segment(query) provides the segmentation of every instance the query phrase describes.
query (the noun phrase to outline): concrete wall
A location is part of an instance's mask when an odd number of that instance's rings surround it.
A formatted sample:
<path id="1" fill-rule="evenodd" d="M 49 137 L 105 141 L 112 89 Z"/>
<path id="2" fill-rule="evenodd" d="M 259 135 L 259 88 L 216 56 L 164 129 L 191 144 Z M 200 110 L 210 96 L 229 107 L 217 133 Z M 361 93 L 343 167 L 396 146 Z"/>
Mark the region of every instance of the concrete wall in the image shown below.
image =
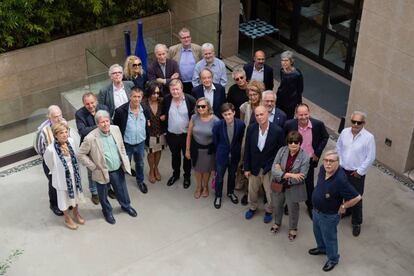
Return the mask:
<path id="1" fill-rule="evenodd" d="M 365 0 L 362 17 L 351 90 L 347 113 L 349 117 L 353 110 L 362 110 L 368 113 L 367 129 L 375 135 L 377 144 L 377 159 L 397 172 L 402 173 L 414 167 L 414 143 L 413 139 L 414 119 L 414 15 L 414 0 Z M 386 146 L 384 142 L 387 137 L 392 140 L 392 146 Z"/>
<path id="2" fill-rule="evenodd" d="M 123 54 L 123 31 L 129 28 L 132 32 L 132 37 L 136 38 L 136 20 L 106 28 L 57 40 L 51 42 L 6 53 L 0 55 L 0 127 L 30 117 L 38 109 L 46 107 L 60 98 L 59 93 L 63 91 L 58 86 L 66 86 L 81 85 L 87 76 L 87 70 L 85 48 L 98 49 L 103 58 L 108 60 L 115 59 L 120 59 L 120 55 Z M 144 25 L 144 33 L 155 32 L 160 28 L 169 29 L 169 19 L 168 12 L 143 19 Z M 104 48 L 114 50 L 112 51 L 100 51 Z"/>

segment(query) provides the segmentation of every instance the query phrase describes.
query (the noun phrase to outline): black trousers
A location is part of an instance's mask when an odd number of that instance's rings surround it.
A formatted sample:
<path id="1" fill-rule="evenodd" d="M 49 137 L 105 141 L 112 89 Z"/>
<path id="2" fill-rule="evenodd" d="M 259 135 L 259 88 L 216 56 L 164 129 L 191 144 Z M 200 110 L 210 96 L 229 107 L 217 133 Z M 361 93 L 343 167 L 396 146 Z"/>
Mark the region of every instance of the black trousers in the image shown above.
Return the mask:
<path id="1" fill-rule="evenodd" d="M 183 159 L 184 178 L 190 178 L 191 174 L 191 161 L 185 157 L 186 145 L 186 139 L 187 135 L 186 133 L 180 134 L 175 134 L 168 132 L 166 138 L 167 142 L 171 152 L 171 160 L 173 171 L 173 176 L 180 177 L 181 159 Z"/>
<path id="2" fill-rule="evenodd" d="M 192 90 L 193 86 L 191 82 L 183 82 L 183 92 L 187 94 L 192 95 Z"/>
<path id="3" fill-rule="evenodd" d="M 352 214 L 352 218 L 351 221 L 352 225 L 358 225 L 362 224 L 363 219 L 362 204 L 362 200 L 360 200 L 357 204 L 352 207 L 347 209 L 347 214 Z M 355 188 L 358 193 L 362 196 L 364 192 L 364 189 L 365 175 L 360 177 L 360 178 L 352 176 L 351 173 L 353 173 L 353 171 L 349 171 L 345 170 L 348 180 L 353 187 Z"/>
<path id="4" fill-rule="evenodd" d="M 306 179 L 305 180 L 306 189 L 307 193 L 307 197 L 306 204 L 309 209 L 311 209 L 313 208 L 312 199 L 312 194 L 314 190 L 314 171 L 315 169 L 313 165 L 314 161 L 310 161 L 310 164 Z"/>
<path id="5" fill-rule="evenodd" d="M 49 174 L 50 171 L 46 164 L 44 160 L 43 159 L 43 164 L 42 162 L 44 172 L 46 176 L 48 179 L 48 190 L 50 206 L 58 208 L 57 197 L 57 193 L 56 189 L 52 186 L 52 175 Z"/>

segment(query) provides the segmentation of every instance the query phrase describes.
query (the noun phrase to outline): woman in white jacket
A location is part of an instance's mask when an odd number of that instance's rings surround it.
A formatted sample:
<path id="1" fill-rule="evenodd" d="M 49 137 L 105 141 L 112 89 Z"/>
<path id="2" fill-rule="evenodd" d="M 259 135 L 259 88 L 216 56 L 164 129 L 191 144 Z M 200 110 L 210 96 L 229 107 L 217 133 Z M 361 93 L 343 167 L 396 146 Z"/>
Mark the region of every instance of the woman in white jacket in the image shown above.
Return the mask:
<path id="1" fill-rule="evenodd" d="M 78 207 L 78 203 L 84 200 L 79 167 L 76 155 L 78 146 L 71 137 L 68 136 L 69 129 L 65 121 L 54 125 L 53 124 L 52 131 L 55 137 L 54 142 L 49 145 L 46 150 L 44 156 L 45 162 L 49 169 L 52 176 L 52 185 L 57 190 L 58 208 L 64 212 L 65 225 L 70 229 L 75 230 L 78 228 L 78 224 L 83 224 L 86 222 L 79 213 Z M 69 207 L 73 207 L 73 220 L 69 213 Z"/>

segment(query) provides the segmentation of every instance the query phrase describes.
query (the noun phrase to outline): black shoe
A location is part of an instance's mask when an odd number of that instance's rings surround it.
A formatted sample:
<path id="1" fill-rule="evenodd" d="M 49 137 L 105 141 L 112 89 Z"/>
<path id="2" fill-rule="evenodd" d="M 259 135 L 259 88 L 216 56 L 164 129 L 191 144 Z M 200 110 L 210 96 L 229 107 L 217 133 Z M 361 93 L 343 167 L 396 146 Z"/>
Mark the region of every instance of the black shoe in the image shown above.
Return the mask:
<path id="1" fill-rule="evenodd" d="M 170 177 L 167 183 L 167 186 L 172 186 L 179 178 L 180 177 L 173 176 L 171 177 Z"/>
<path id="2" fill-rule="evenodd" d="M 352 228 L 352 233 L 354 237 L 356 237 L 360 235 L 361 229 L 361 225 L 353 225 Z"/>
<path id="3" fill-rule="evenodd" d="M 131 168 L 131 174 L 134 178 L 136 175 L 136 171 L 135 170 Z"/>
<path id="4" fill-rule="evenodd" d="M 127 208 L 120 207 L 123 208 L 121 209 L 128 213 L 131 217 L 136 217 L 137 215 L 137 213 L 135 209 L 131 207 Z"/>
<path id="5" fill-rule="evenodd" d="M 289 213 L 287 205 L 285 205 L 284 208 L 284 213 L 286 216 L 290 214 Z"/>
<path id="6" fill-rule="evenodd" d="M 191 181 L 189 177 L 185 177 L 183 183 L 183 185 L 184 189 L 188 189 L 190 187 L 191 183 Z"/>
<path id="7" fill-rule="evenodd" d="M 312 221 L 313 219 L 312 210 L 313 209 L 308 207 L 307 210 L 308 216 L 309 216 Z"/>
<path id="8" fill-rule="evenodd" d="M 238 197 L 233 193 L 227 195 L 231 200 L 233 204 L 238 204 Z"/>
<path id="9" fill-rule="evenodd" d="M 108 196 L 112 199 L 116 199 L 116 195 L 114 191 L 111 189 L 109 189 L 108 192 Z"/>
<path id="10" fill-rule="evenodd" d="M 104 213 L 104 217 L 106 221 L 110 224 L 115 224 L 116 222 L 116 221 L 112 214 L 105 215 Z"/>
<path id="11" fill-rule="evenodd" d="M 243 196 L 241 200 L 241 204 L 244 206 L 246 206 L 248 203 L 248 195 L 247 194 L 243 195 Z"/>
<path id="12" fill-rule="evenodd" d="M 143 182 L 141 183 L 139 183 L 137 184 L 140 191 L 145 194 L 148 192 L 147 185 Z"/>
<path id="13" fill-rule="evenodd" d="M 50 208 L 55 215 L 58 216 L 63 216 L 63 212 L 56 206 L 50 206 Z"/>
<path id="14" fill-rule="evenodd" d="M 311 248 L 313 249 L 309 249 L 308 253 L 311 255 L 322 255 L 326 254 L 326 253 L 322 251 L 317 248 Z"/>
<path id="15" fill-rule="evenodd" d="M 322 269 L 323 269 L 323 271 L 327 272 L 331 270 L 335 267 L 337 263 L 335 263 L 331 261 L 328 260 L 325 264 Z"/>
<path id="16" fill-rule="evenodd" d="M 217 209 L 220 209 L 221 207 L 221 197 L 215 197 L 214 203 L 214 207 Z"/>

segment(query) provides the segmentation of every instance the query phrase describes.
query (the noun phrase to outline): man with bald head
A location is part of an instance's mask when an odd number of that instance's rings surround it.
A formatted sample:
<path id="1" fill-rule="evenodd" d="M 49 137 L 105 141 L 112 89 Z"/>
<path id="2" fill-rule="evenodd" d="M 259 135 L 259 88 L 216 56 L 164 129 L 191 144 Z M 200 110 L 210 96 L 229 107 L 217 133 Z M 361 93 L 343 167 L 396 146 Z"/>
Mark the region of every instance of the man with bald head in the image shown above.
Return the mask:
<path id="1" fill-rule="evenodd" d="M 162 44 L 157 44 L 154 48 L 155 59 L 153 63 L 149 66 L 148 71 L 148 81 L 155 80 L 158 84 L 162 85 L 162 96 L 169 94 L 169 84 L 171 80 L 180 78 L 180 74 L 179 67 L 176 61 L 172 59 L 168 58 L 168 49 L 166 45 Z"/>
<path id="2" fill-rule="evenodd" d="M 263 219 L 264 223 L 268 223 L 272 220 L 271 189 L 271 169 L 273 162 L 278 150 L 284 145 L 284 134 L 282 128 L 275 124 L 269 122 L 269 112 L 265 106 L 259 105 L 255 110 L 256 122 L 249 126 L 246 134 L 244 158 L 244 175 L 249 179 L 248 195 L 250 206 L 249 210 L 245 213 L 245 218 L 249 220 L 254 216 L 258 207 L 258 194 L 261 186 L 263 185 L 267 202 L 265 205 L 265 214 Z"/>
<path id="3" fill-rule="evenodd" d="M 56 105 L 52 105 L 48 107 L 47 117 L 49 118 L 45 121 L 38 127 L 36 135 L 34 144 L 34 148 L 39 155 L 43 158 L 45 152 L 47 147 L 54 142 L 54 136 L 52 130 L 52 126 L 60 122 L 64 121 L 60 107 Z M 52 185 L 52 176 L 44 160 L 43 161 L 43 169 L 45 174 L 48 179 L 48 184 L 50 209 L 52 210 L 54 214 L 58 216 L 62 216 L 63 212 L 58 208 L 57 199 L 57 193 L 56 189 Z M 70 128 L 69 136 L 74 138 L 75 142 L 79 145 L 79 136 L 76 131 L 72 128 Z"/>
<path id="4" fill-rule="evenodd" d="M 257 80 L 262 81 L 265 85 L 265 89 L 268 90 L 273 90 L 274 83 L 273 70 L 270 66 L 266 65 L 265 62 L 266 57 L 264 51 L 260 50 L 258 50 L 255 54 L 253 63 L 245 64 L 244 67 L 248 81 L 253 80 Z"/>

